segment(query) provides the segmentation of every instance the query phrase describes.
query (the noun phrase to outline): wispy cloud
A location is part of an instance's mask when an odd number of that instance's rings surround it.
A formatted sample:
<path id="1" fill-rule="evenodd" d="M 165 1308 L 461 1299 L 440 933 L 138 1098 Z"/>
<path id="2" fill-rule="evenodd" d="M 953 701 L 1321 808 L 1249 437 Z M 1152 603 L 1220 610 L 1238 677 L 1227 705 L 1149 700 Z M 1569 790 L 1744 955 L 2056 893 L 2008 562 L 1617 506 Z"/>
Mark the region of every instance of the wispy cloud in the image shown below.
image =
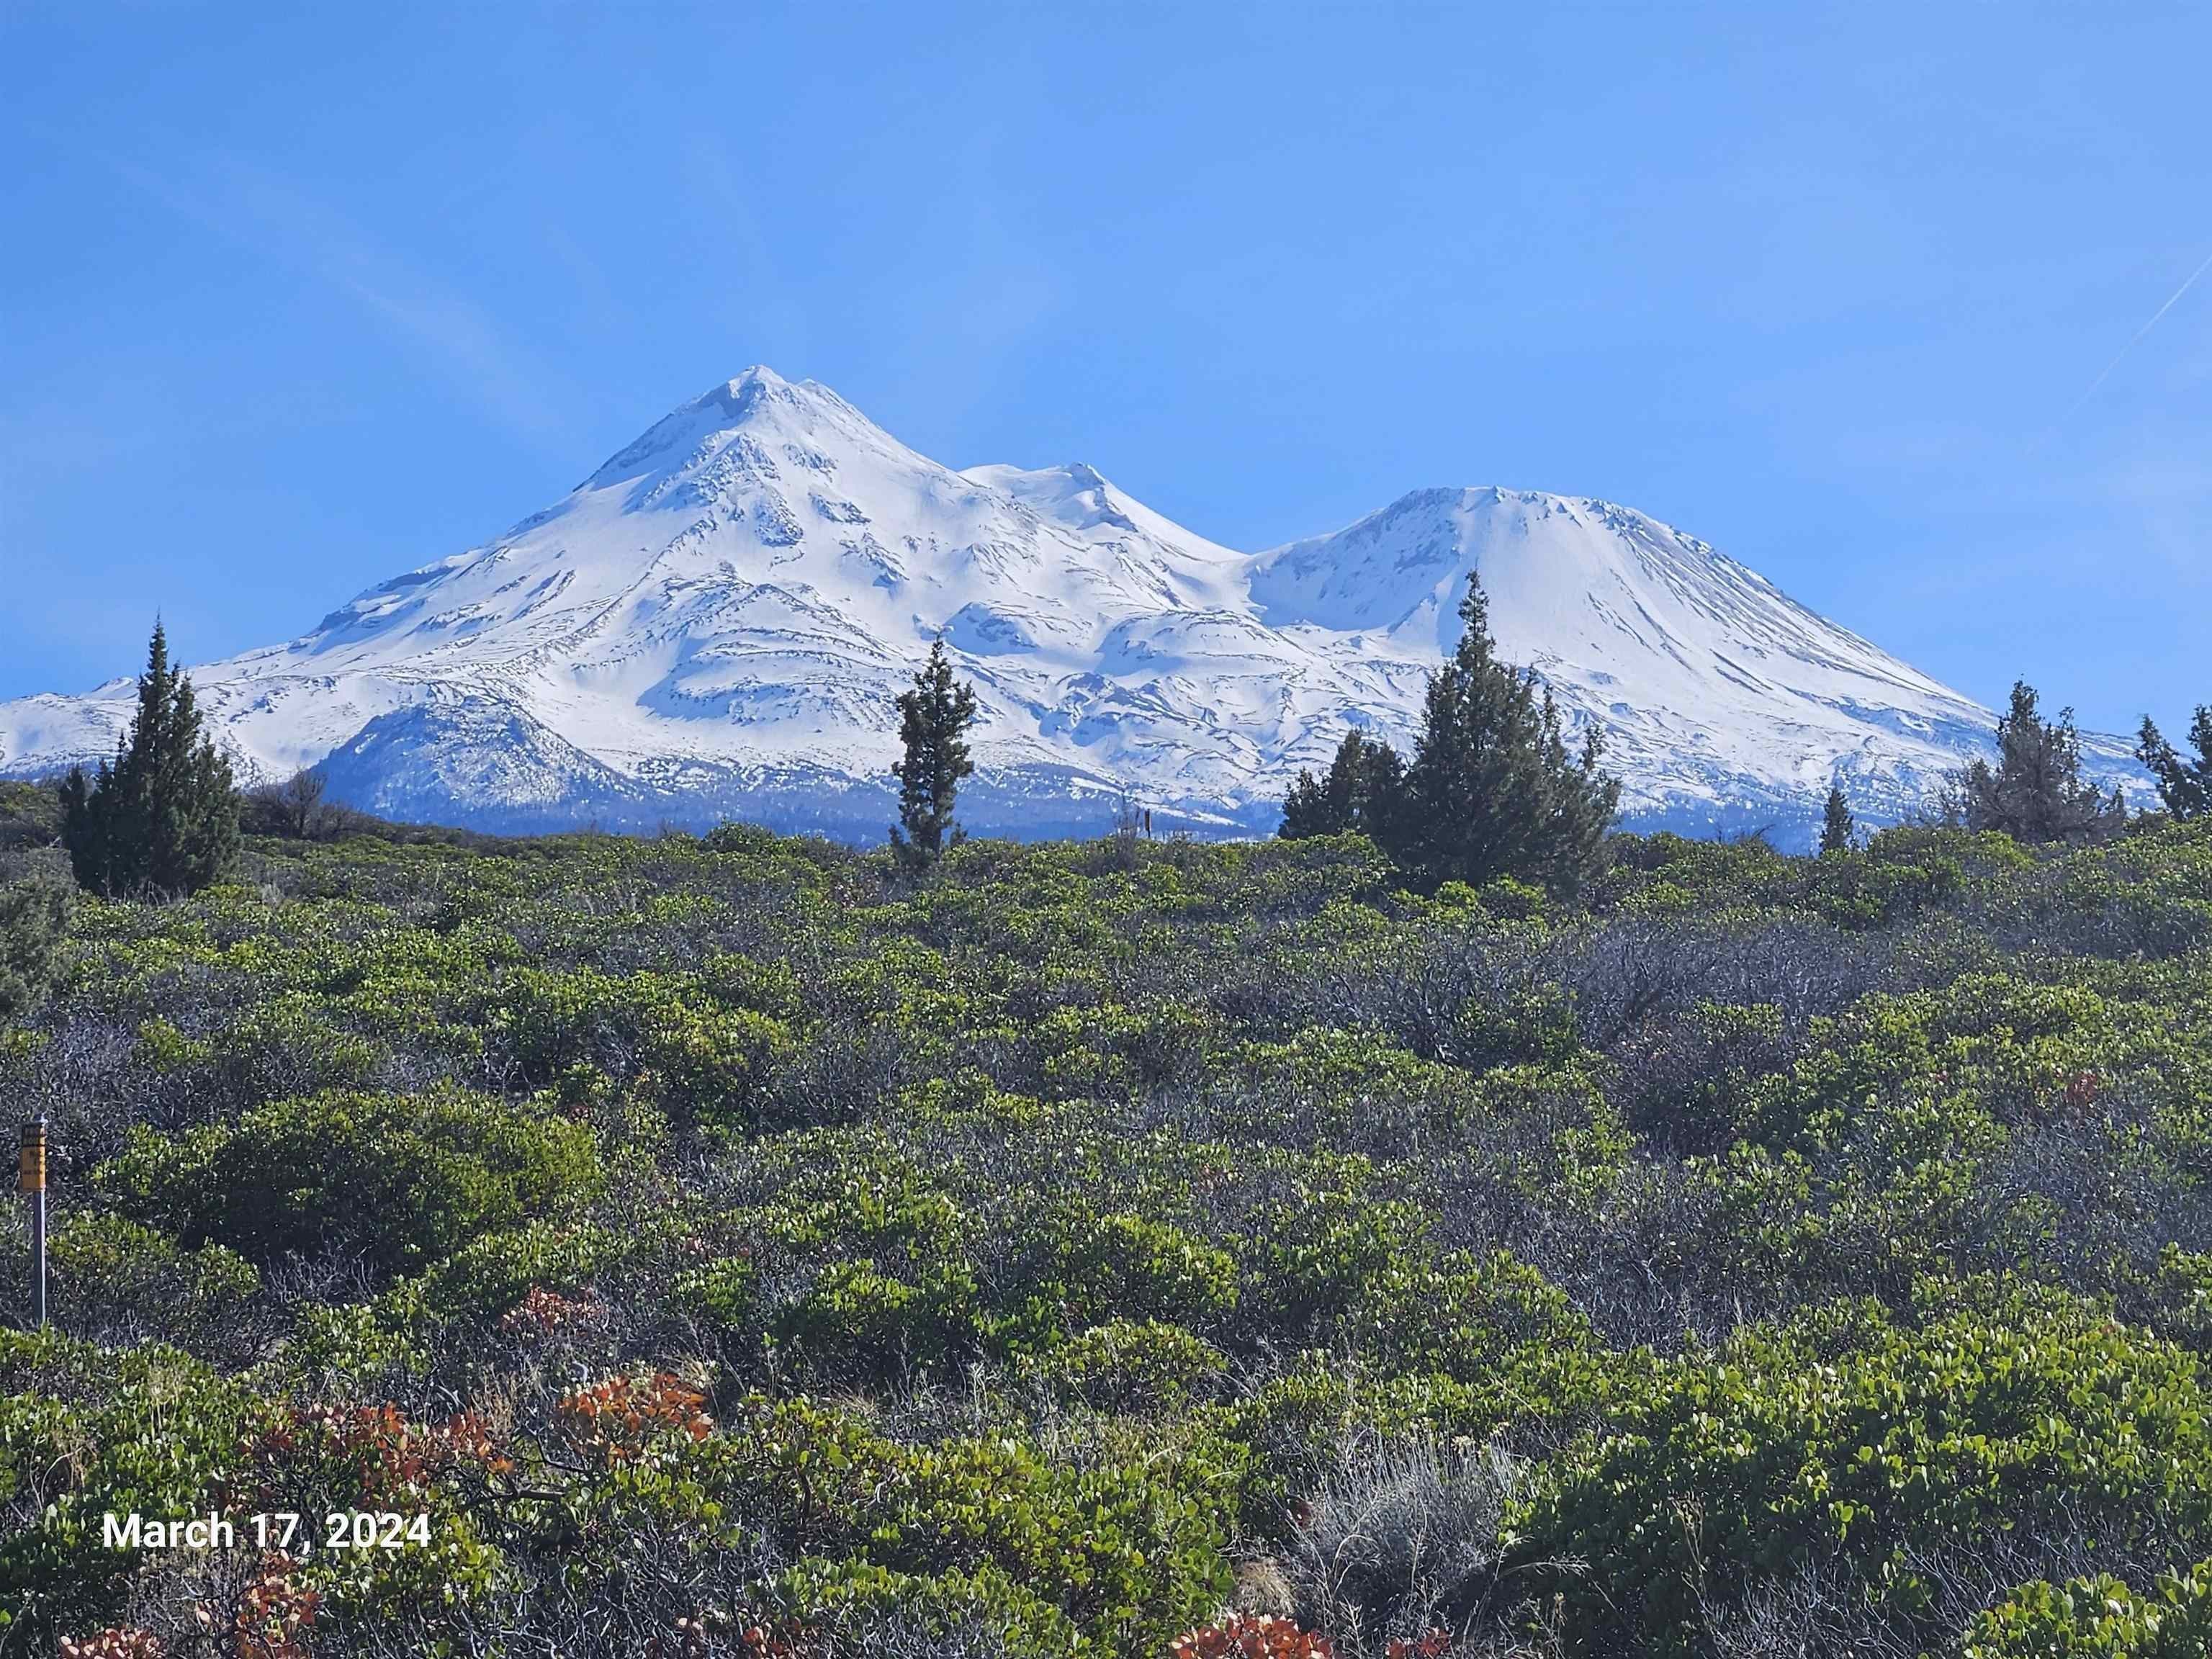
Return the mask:
<path id="1" fill-rule="evenodd" d="M 116 174 L 175 214 L 247 249 L 260 260 L 306 273 L 358 306 L 448 385 L 514 434 L 573 458 L 580 436 L 572 398 L 534 356 L 515 343 L 486 306 L 432 273 L 329 203 L 263 165 L 229 156 L 174 174 L 111 155 L 106 162 Z"/>

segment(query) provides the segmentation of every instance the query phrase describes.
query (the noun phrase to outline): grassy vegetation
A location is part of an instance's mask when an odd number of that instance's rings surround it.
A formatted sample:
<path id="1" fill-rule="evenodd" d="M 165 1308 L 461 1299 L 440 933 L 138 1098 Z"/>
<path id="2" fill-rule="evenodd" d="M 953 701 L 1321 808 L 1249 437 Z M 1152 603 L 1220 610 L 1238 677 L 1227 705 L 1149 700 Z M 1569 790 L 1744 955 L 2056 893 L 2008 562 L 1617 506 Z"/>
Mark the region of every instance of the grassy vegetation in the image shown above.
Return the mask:
<path id="1" fill-rule="evenodd" d="M 1613 872 L 1571 912 L 1513 884 L 1409 895 L 1367 842 L 959 847 L 922 878 L 877 855 L 740 830 L 654 841 L 252 842 L 237 880 L 169 905 L 84 900 L 54 994 L 0 1042 L 0 1098 L 56 1124 L 55 1329 L 0 1333 L 0 1651 L 94 1653 L 722 1655 L 1300 1654 L 1530 1655 L 2200 1656 L 2212 1624 L 2212 825 L 2041 858 L 1998 836 L 1914 829 L 1820 860 L 1666 838 L 1618 841 Z M 173 1550 L 104 1548 L 100 1517 L 209 1510 L 426 1514 L 428 1545 L 377 1551 Z"/>

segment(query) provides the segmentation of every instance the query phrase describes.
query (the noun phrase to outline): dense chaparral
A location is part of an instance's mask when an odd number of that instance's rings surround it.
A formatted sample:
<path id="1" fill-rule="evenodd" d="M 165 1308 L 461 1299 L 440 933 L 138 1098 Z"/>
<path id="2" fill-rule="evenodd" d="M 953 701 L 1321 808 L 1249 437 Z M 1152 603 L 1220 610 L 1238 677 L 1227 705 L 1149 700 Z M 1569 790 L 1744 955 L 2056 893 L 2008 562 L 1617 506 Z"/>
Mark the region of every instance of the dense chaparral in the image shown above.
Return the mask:
<path id="1" fill-rule="evenodd" d="M 1818 858 L 1663 836 L 1614 837 L 1611 870 L 1571 907 L 1511 880 L 1414 892 L 1359 836 L 1225 845 L 1144 838 L 951 846 L 933 866 L 733 825 L 707 835 L 505 841 L 369 825 L 334 843 L 252 836 L 229 880 L 165 903 L 79 896 L 64 945 L 0 1030 L 0 1100 L 52 1120 L 54 1325 L 0 1332 L 0 1654 L 155 1655 L 999 1656 L 2201 1656 L 2212 1622 L 2212 825 L 2141 818 L 2096 846 L 2031 850 L 1999 834 L 1900 828 Z M 106 1547 L 103 1516 L 307 1516 L 305 1540 L 179 1550 Z M 52 858 L 53 796 L 0 787 L 0 848 L 15 867 Z M 329 1512 L 422 1518 L 422 1544 L 327 1549 L 315 1524 Z M 0 1248 L 0 1279 L 23 1282 L 21 1235 Z"/>

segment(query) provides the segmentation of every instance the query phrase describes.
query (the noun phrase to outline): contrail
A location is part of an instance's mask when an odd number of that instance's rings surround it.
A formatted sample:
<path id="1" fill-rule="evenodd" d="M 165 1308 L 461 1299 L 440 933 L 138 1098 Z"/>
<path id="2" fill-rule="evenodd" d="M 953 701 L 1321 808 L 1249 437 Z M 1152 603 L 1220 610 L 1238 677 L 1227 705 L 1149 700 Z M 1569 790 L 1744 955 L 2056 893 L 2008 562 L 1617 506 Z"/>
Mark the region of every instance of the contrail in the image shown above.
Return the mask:
<path id="1" fill-rule="evenodd" d="M 2070 419 L 2094 395 L 2120 362 L 2209 269 L 2212 269 L 2212 256 L 2209 256 L 2191 274 L 2105 367 L 2091 385 L 2068 410 L 2065 418 Z"/>

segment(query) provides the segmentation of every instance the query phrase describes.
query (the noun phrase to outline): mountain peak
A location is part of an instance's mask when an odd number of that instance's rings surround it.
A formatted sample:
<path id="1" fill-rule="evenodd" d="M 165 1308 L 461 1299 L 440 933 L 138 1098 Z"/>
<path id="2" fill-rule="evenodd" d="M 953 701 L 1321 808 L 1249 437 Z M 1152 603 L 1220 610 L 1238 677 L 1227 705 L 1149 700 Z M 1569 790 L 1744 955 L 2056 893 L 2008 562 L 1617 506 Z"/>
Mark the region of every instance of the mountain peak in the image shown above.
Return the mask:
<path id="1" fill-rule="evenodd" d="M 786 387 L 792 385 L 767 364 L 754 364 L 725 383 L 726 389 L 733 394 L 738 394 L 747 388 L 757 385 L 772 388 Z"/>
<path id="2" fill-rule="evenodd" d="M 872 434 L 878 429 L 829 388 L 811 380 L 791 382 L 765 365 L 755 365 L 676 408 L 603 465 L 580 489 L 597 489 L 671 474 L 702 461 L 724 437 L 764 426 L 803 426 L 823 420 Z"/>
<path id="3" fill-rule="evenodd" d="M 887 710 L 941 629 L 979 696 L 978 772 L 962 803 L 973 828 L 1035 834 L 1089 830 L 1122 788 L 1196 828 L 1272 830 L 1289 777 L 1327 761 L 1349 725 L 1407 741 L 1432 667 L 1455 645 L 1467 575 L 1480 569 L 1503 655 L 1540 672 L 1575 728 L 1602 727 L 1629 813 L 1691 827 L 1811 817 L 1839 769 L 1856 813 L 1874 823 L 1913 810 L 1951 766 L 1989 749 L 1993 715 L 1790 600 L 1742 567 L 1648 516 L 1593 499 L 1482 487 L 1418 489 L 1332 533 L 1253 555 L 1214 544 L 1133 498 L 1090 463 L 952 471 L 901 444 L 826 386 L 757 365 L 677 406 L 568 495 L 489 543 L 375 586 L 301 639 L 194 670 L 203 711 L 245 777 L 267 781 L 319 763 L 337 791 L 398 815 L 513 829 L 602 819 L 641 826 L 740 815 L 872 837 L 886 820 L 897 730 Z M 132 712 L 128 679 L 82 696 L 0 703 L 0 775 L 35 775 L 110 751 Z M 2100 783 L 2126 765 L 2124 744 L 2084 734 Z"/>
<path id="4" fill-rule="evenodd" d="M 756 364 L 696 398 L 684 408 L 699 411 L 730 424 L 742 424 L 778 407 L 794 408 L 805 404 L 847 406 L 825 387 L 812 380 L 790 381 L 764 364 Z"/>

